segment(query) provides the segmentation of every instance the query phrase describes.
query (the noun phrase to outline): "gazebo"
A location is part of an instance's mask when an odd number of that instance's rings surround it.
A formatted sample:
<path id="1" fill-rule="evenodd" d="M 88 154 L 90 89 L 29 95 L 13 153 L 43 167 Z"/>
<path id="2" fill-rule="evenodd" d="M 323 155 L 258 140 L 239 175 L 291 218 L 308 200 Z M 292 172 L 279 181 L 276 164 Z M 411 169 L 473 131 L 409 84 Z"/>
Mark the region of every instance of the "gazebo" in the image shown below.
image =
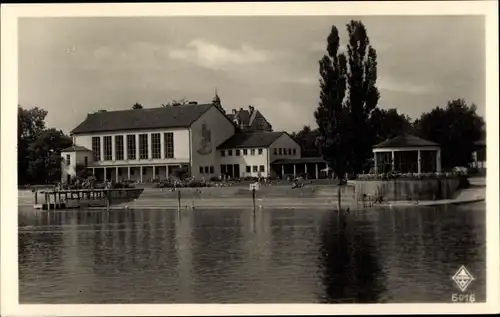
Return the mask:
<path id="1" fill-rule="evenodd" d="M 441 150 L 439 144 L 411 135 L 402 135 L 385 141 L 374 146 L 373 148 L 375 167 L 376 174 L 391 172 L 408 173 L 426 173 L 441 172 Z"/>

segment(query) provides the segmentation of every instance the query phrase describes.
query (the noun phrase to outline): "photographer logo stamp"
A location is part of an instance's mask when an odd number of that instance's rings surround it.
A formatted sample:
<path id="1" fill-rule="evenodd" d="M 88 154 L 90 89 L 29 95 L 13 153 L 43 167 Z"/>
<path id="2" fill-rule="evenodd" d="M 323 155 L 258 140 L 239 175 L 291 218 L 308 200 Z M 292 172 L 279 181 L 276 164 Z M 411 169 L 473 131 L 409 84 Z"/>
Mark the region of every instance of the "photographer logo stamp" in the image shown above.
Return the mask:
<path id="1" fill-rule="evenodd" d="M 475 279 L 472 275 L 473 274 L 469 273 L 465 266 L 461 266 L 460 268 L 455 274 L 452 278 L 458 287 L 463 293 Z"/>

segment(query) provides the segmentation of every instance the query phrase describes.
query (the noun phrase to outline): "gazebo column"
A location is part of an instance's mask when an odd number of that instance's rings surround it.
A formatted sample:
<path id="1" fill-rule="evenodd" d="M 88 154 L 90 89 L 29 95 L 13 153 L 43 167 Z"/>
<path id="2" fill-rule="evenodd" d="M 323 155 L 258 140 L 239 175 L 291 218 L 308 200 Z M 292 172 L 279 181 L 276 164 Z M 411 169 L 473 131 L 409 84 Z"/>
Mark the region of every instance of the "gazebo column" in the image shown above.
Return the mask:
<path id="1" fill-rule="evenodd" d="M 417 169 L 417 173 L 420 174 L 421 172 L 421 152 L 422 151 L 418 150 L 418 154 Z"/>
<path id="2" fill-rule="evenodd" d="M 142 184 L 143 180 L 143 168 L 144 167 L 140 166 L 140 181 Z"/>
<path id="3" fill-rule="evenodd" d="M 319 172 L 318 163 L 315 163 L 315 178 L 318 179 L 319 177 Z"/>
<path id="4" fill-rule="evenodd" d="M 131 174 L 131 170 L 129 169 L 131 169 L 129 165 L 127 168 L 127 179 L 130 180 Z"/>
<path id="5" fill-rule="evenodd" d="M 377 156 L 377 152 L 374 152 L 374 173 L 377 174 L 378 174 L 378 165 Z"/>
<path id="6" fill-rule="evenodd" d="M 105 181 L 109 180 L 107 178 L 107 169 L 108 168 L 104 167 L 104 181 Z"/>
<path id="7" fill-rule="evenodd" d="M 119 167 L 116 167 L 115 174 L 116 178 L 115 181 L 118 182 L 119 180 Z"/>
<path id="8" fill-rule="evenodd" d="M 442 150 L 438 149 L 436 155 L 436 170 L 439 174 L 441 171 L 441 151 Z"/>
<path id="9" fill-rule="evenodd" d="M 307 163 L 305 163 L 304 166 L 304 173 L 306 176 L 307 179 Z"/>
<path id="10" fill-rule="evenodd" d="M 167 165 L 165 167 L 166 169 L 166 171 L 165 174 L 167 180 L 169 176 L 169 166 Z"/>
<path id="11" fill-rule="evenodd" d="M 392 172 L 396 171 L 395 170 L 395 152 L 393 149 L 391 152 L 391 160 Z"/>
<path id="12" fill-rule="evenodd" d="M 153 179 L 155 179 L 156 175 L 156 168 L 153 164 Z"/>
<path id="13" fill-rule="evenodd" d="M 283 163 L 281 166 L 281 172 L 283 178 L 285 174 L 284 165 Z"/>
<path id="14" fill-rule="evenodd" d="M 293 164 L 293 174 L 295 178 L 296 176 L 296 164 Z"/>

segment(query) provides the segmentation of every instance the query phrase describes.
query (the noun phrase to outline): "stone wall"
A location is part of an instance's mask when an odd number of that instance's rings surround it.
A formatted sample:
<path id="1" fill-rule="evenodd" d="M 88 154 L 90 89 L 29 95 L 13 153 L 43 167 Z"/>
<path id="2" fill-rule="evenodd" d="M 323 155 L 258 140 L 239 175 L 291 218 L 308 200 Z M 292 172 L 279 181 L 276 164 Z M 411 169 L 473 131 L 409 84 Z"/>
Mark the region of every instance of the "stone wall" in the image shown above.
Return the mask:
<path id="1" fill-rule="evenodd" d="M 356 196 L 358 200 L 363 200 L 363 194 L 375 196 L 375 197 L 382 196 L 384 200 L 388 201 L 409 200 L 410 196 L 412 200 L 424 200 L 447 199 L 452 198 L 458 188 L 459 182 L 459 178 L 447 178 L 445 179 L 404 179 L 382 180 L 358 180 L 354 181 Z"/>

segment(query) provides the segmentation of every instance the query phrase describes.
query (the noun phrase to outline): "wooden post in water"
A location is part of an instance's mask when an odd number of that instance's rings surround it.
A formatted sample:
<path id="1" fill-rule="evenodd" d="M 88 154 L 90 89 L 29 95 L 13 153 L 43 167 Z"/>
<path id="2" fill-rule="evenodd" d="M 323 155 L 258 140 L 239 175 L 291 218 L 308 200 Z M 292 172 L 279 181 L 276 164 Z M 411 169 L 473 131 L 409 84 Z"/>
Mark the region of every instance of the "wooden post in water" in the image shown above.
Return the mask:
<path id="1" fill-rule="evenodd" d="M 103 193 L 105 197 L 106 203 L 106 208 L 108 212 L 110 208 L 110 193 L 108 189 L 105 193 L 104 191 Z"/>
<path id="2" fill-rule="evenodd" d="M 182 211 L 181 210 L 181 194 L 180 190 L 181 189 L 177 190 L 178 202 L 178 212 Z"/>
<path id="3" fill-rule="evenodd" d="M 341 209 L 341 186 L 343 185 L 339 184 L 338 187 L 338 210 L 340 213 Z"/>
<path id="4" fill-rule="evenodd" d="M 255 198 L 255 193 L 256 191 L 254 186 L 252 189 L 252 197 L 253 209 L 254 214 L 256 209 Z"/>

